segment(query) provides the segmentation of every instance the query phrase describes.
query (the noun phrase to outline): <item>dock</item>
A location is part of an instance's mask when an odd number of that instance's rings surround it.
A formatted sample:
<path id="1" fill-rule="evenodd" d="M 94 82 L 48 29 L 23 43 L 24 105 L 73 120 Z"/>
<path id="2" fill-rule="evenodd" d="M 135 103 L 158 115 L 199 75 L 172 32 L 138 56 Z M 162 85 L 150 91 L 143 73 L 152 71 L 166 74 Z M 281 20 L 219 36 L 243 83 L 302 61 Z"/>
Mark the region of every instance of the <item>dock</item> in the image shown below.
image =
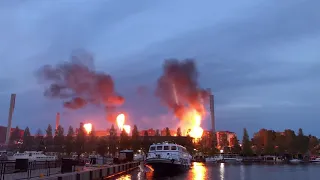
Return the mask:
<path id="1" fill-rule="evenodd" d="M 141 162 L 128 162 L 128 163 L 112 165 L 99 165 L 88 167 L 77 168 L 75 172 L 63 173 L 58 173 L 61 172 L 61 168 L 54 168 L 50 169 L 52 175 L 48 174 L 47 169 L 41 169 L 34 171 L 32 171 L 32 176 L 28 176 L 33 178 L 26 178 L 26 172 L 7 174 L 5 174 L 4 179 L 5 180 L 16 180 L 20 179 L 41 180 L 89 180 L 102 179 L 118 175 L 135 169 L 139 167 L 140 163 Z"/>

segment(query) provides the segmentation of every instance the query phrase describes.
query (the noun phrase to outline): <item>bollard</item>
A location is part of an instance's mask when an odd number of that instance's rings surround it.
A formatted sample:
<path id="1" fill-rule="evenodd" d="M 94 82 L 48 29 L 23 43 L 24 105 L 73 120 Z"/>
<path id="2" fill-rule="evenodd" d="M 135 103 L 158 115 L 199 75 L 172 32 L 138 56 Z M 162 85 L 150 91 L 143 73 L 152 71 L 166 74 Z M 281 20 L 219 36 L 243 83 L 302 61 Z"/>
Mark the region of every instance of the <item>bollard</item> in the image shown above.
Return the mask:
<path id="1" fill-rule="evenodd" d="M 80 174 L 78 172 L 76 175 L 76 180 L 80 180 Z"/>
<path id="2" fill-rule="evenodd" d="M 99 178 L 103 178 L 103 169 L 100 169 L 99 172 Z"/>
<path id="3" fill-rule="evenodd" d="M 61 175 L 60 178 L 59 176 L 57 180 L 62 180 L 62 179 Z"/>

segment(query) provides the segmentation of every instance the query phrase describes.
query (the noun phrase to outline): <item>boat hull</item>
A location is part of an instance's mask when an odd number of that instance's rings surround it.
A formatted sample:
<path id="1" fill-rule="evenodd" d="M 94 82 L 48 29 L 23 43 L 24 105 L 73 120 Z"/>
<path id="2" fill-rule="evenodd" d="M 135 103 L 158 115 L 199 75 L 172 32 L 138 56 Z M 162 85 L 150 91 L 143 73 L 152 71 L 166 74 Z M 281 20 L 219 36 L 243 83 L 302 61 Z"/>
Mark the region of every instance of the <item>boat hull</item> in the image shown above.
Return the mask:
<path id="1" fill-rule="evenodd" d="M 171 160 L 155 159 L 147 159 L 146 162 L 147 165 L 151 166 L 154 171 L 154 172 L 159 173 L 163 173 L 167 174 L 176 173 L 184 172 L 190 169 L 190 165 L 188 164 L 182 164 L 179 162 L 172 162 Z"/>

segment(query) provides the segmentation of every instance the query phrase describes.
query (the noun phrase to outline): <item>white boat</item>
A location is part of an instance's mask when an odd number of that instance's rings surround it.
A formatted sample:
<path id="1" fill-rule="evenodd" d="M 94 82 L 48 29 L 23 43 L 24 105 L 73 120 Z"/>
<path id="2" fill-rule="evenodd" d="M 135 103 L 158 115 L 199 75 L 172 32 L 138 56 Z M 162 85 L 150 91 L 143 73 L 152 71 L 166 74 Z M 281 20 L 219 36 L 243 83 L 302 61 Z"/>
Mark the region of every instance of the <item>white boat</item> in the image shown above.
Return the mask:
<path id="1" fill-rule="evenodd" d="M 10 156 L 8 154 L 7 159 L 10 161 L 14 161 L 18 159 L 28 159 L 30 161 L 53 161 L 57 160 L 57 156 L 50 156 L 46 155 L 41 151 L 26 151 L 22 153 L 20 153 L 18 152 Z"/>
<path id="2" fill-rule="evenodd" d="M 320 157 L 318 157 L 316 158 L 312 159 L 308 162 L 315 163 L 320 163 Z"/>
<path id="3" fill-rule="evenodd" d="M 242 162 L 242 158 L 235 154 L 222 154 L 215 156 L 206 158 L 205 161 L 208 163 L 220 163 L 218 162 L 227 163 L 237 163 Z"/>
<path id="4" fill-rule="evenodd" d="M 288 161 L 293 164 L 298 164 L 304 162 L 302 160 L 298 159 L 292 159 Z"/>
<path id="5" fill-rule="evenodd" d="M 151 166 L 154 171 L 158 173 L 159 172 L 167 173 L 184 171 L 189 169 L 191 166 L 191 161 L 192 157 L 186 149 L 186 148 L 180 145 L 174 143 L 164 142 L 162 143 L 154 144 L 150 146 L 149 151 L 147 155 L 146 162 L 146 164 Z"/>
<path id="6" fill-rule="evenodd" d="M 263 156 L 262 159 L 264 162 L 271 163 L 283 163 L 284 161 L 284 159 L 280 157 L 276 156 Z"/>
<path id="7" fill-rule="evenodd" d="M 218 156 L 209 157 L 205 158 L 205 162 L 208 163 L 217 163 L 217 162 L 222 160 L 224 158 L 220 155 Z"/>

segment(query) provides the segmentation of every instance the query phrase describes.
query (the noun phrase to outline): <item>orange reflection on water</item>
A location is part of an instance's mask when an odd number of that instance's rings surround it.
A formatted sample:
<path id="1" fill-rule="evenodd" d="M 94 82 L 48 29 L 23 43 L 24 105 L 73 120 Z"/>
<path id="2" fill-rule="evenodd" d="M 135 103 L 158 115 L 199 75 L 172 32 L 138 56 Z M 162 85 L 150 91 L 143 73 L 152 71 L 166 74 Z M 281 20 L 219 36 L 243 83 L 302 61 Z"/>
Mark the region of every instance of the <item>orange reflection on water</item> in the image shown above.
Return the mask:
<path id="1" fill-rule="evenodd" d="M 206 169 L 207 168 L 205 168 L 203 163 L 195 162 L 193 164 L 192 175 L 193 173 L 193 179 L 196 180 L 201 180 L 205 179 Z"/>
<path id="2" fill-rule="evenodd" d="M 131 180 L 131 175 L 124 175 L 126 176 L 122 176 L 118 178 L 116 179 L 118 180 Z"/>

